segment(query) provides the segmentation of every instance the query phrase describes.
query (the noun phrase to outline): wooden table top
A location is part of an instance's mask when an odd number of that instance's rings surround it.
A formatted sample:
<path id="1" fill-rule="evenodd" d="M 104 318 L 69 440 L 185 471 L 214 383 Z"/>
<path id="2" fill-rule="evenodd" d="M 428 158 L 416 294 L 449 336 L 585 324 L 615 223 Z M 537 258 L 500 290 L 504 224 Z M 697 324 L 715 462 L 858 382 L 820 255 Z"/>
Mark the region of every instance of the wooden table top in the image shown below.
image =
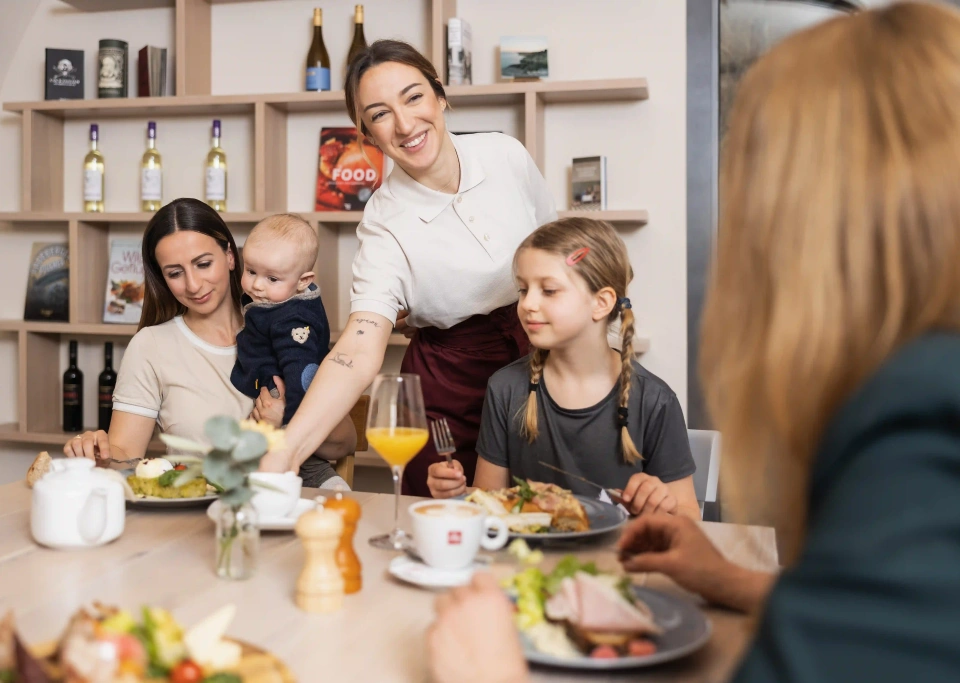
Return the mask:
<path id="1" fill-rule="evenodd" d="M 392 528 L 393 496 L 358 492 L 346 494 L 360 502 L 363 511 L 354 544 L 363 566 L 363 590 L 345 598 L 344 608 L 334 614 L 314 615 L 300 611 L 293 602 L 294 585 L 305 558 L 299 540 L 292 532 L 262 532 L 259 571 L 250 581 L 223 581 L 214 575 L 214 526 L 203 510 L 128 511 L 124 534 L 111 544 L 90 550 L 56 551 L 34 544 L 29 529 L 30 491 L 23 482 L 0 486 L 0 615 L 13 608 L 19 630 L 29 643 L 56 638 L 73 612 L 94 600 L 134 610 L 146 604 L 168 607 L 184 625 L 193 624 L 228 602 L 238 605 L 229 635 L 266 648 L 283 660 L 303 683 L 324 679 L 339 681 L 426 681 L 424 630 L 433 621 L 434 592 L 398 582 L 387 573 L 387 565 L 396 554 L 369 547 L 367 539 Z M 725 610 L 706 608 L 715 632 L 705 649 L 681 661 L 647 670 L 636 670 L 620 674 L 586 675 L 534 669 L 535 681 L 612 681 L 629 680 L 685 682 L 722 681 L 730 674 L 747 641 L 749 626 L 745 617 Z M 737 563 L 756 569 L 774 570 L 778 563 L 773 529 L 704 522 L 705 531 L 723 553 Z M 610 537 L 575 550 L 580 558 L 595 560 L 601 569 L 617 567 Z M 674 593 L 683 592 L 662 575 L 639 577 L 645 585 Z M 401 524 L 407 528 L 405 507 L 417 499 L 407 498 L 401 504 Z M 546 552 L 558 556 L 572 552 L 572 548 Z M 319 492 L 304 488 L 304 497 L 314 497 Z"/>

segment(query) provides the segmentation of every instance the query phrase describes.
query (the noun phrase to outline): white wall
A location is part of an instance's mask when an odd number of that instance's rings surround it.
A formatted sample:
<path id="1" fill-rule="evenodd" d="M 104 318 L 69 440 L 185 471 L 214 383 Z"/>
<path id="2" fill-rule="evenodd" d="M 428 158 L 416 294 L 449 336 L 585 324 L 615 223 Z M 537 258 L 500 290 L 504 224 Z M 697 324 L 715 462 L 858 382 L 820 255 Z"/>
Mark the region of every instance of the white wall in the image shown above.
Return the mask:
<path id="1" fill-rule="evenodd" d="M 686 406 L 685 188 L 686 54 L 685 2 L 676 0 L 459 0 L 459 14 L 473 24 L 475 84 L 495 82 L 499 35 L 545 35 L 549 40 L 550 80 L 645 76 L 649 80 L 650 100 L 639 103 L 548 106 L 546 116 L 546 178 L 561 209 L 567 207 L 570 158 L 600 154 L 608 156 L 610 209 L 648 209 L 651 223 L 642 229 L 624 232 L 636 276 L 630 292 L 641 333 L 653 340 L 643 364 L 670 384 Z M 0 47 L 17 43 L 4 78 L 4 51 L 0 49 L 0 101 L 42 100 L 44 47 L 85 49 L 87 97 L 95 97 L 96 45 L 102 36 L 128 40 L 132 54 L 147 43 L 173 49 L 173 12 L 167 9 L 82 13 L 54 0 L 41 0 L 30 21 L 6 22 L 12 0 L 0 0 Z M 301 90 L 301 65 L 309 43 L 312 0 L 267 0 L 213 5 L 213 93 L 289 92 Z M 165 165 L 165 198 L 201 194 L 202 162 L 208 146 L 209 117 L 158 118 L 159 142 Z M 106 119 L 99 121 L 107 167 L 109 211 L 137 209 L 137 164 L 144 145 L 145 120 Z M 288 204 L 291 211 L 311 209 L 320 126 L 350 124 L 345 114 L 296 114 L 288 119 Z M 48 226 L 21 227 L 0 235 L 0 276 L 6 296 L 0 299 L 0 318 L 21 318 L 30 242 L 59 234 Z M 368 41 L 383 37 L 402 38 L 426 50 L 430 6 L 423 0 L 366 0 L 366 34 Z M 250 119 L 224 116 L 224 144 L 231 167 L 229 193 L 231 211 L 252 207 L 252 127 Z M 0 113 L 0 212 L 20 209 L 20 116 Z M 342 65 L 352 34 L 352 0 L 324 1 L 324 38 L 333 63 L 332 87 L 342 87 Z M 459 107 L 448 118 L 451 130 L 498 130 L 519 136 L 523 128 L 519 109 Z M 65 210 L 79 209 L 80 171 L 88 124 L 96 120 L 72 120 L 65 126 Z M 15 421 L 16 347 L 9 335 L 0 335 L 0 422 Z M 340 237 L 340 301 L 346 303 L 355 237 L 345 226 Z M 88 340 L 80 357 L 90 388 L 101 367 L 100 340 Z M 131 69 L 131 93 L 136 91 L 135 69 Z M 12 451 L 0 444 L 0 457 Z M 91 388 L 87 410 L 94 408 Z"/>

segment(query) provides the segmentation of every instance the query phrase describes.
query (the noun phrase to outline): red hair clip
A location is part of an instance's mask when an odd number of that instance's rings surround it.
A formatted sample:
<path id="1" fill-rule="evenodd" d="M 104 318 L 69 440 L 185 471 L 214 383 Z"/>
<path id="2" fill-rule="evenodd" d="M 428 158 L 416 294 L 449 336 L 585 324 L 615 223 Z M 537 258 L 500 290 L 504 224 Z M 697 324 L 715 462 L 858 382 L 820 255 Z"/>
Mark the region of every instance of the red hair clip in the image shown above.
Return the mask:
<path id="1" fill-rule="evenodd" d="M 574 266 L 584 258 L 590 251 L 590 247 L 583 247 L 578 249 L 573 252 L 567 257 L 565 261 L 568 266 Z"/>

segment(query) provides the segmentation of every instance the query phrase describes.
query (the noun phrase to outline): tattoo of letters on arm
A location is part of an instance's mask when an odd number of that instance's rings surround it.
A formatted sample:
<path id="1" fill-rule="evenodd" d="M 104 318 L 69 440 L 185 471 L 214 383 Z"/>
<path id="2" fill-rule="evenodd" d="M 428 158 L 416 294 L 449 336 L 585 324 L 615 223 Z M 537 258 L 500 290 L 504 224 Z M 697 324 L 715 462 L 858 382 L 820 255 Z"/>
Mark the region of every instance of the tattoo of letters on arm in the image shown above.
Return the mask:
<path id="1" fill-rule="evenodd" d="M 333 362 L 339 364 L 344 367 L 351 369 L 354 367 L 352 362 L 344 353 L 340 352 L 336 352 L 335 357 L 328 359 Z"/>
<path id="2" fill-rule="evenodd" d="M 373 320 L 367 319 L 358 318 L 356 322 L 359 323 L 367 323 L 372 325 L 378 328 L 382 326 L 377 322 Z"/>

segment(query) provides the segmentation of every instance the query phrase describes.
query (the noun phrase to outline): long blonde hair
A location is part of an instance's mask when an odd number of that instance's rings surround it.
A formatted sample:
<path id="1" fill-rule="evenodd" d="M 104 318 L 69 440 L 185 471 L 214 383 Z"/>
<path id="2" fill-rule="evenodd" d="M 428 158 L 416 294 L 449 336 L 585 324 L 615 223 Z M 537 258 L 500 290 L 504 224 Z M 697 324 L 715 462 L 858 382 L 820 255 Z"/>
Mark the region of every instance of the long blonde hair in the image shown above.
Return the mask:
<path id="1" fill-rule="evenodd" d="M 621 317 L 621 366 L 618 409 L 623 457 L 628 464 L 643 459 L 627 429 L 628 415 L 627 410 L 633 371 L 632 361 L 633 357 L 634 317 L 628 302 L 621 304 L 621 300 L 626 298 L 627 287 L 634 276 L 625 244 L 609 223 L 593 219 L 573 217 L 559 220 L 543 225 L 527 237 L 516 250 L 513 268 L 516 273 L 517 258 L 523 250 L 529 248 L 541 250 L 567 259 L 568 264 L 586 283 L 593 294 L 608 287 L 613 289 L 619 301 L 610 313 L 609 323 Z M 525 408 L 521 430 L 531 443 L 538 437 L 537 400 L 537 389 L 549 351 L 534 347 L 530 357 L 530 391 Z"/>
<path id="2" fill-rule="evenodd" d="M 757 62 L 741 83 L 724 143 L 720 180 L 721 216 L 717 260 L 703 318 L 701 368 L 709 411 L 724 437 L 724 490 L 742 502 L 749 498 L 754 521 L 774 522 L 787 537 L 787 561 L 796 556 L 804 533 L 811 462 L 829 421 L 843 402 L 903 344 L 929 330 L 960 328 L 960 13 L 940 6 L 906 3 L 831 20 L 786 39 Z"/>

